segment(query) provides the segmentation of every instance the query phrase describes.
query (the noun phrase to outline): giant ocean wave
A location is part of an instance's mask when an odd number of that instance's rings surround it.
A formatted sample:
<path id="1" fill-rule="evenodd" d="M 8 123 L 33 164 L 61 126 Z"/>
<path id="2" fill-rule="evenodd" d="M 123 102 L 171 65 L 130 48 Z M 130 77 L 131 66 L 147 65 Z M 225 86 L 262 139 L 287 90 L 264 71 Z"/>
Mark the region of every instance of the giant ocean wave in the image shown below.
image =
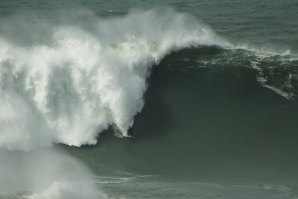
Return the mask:
<path id="1" fill-rule="evenodd" d="M 133 125 L 134 116 L 141 111 L 144 104 L 143 95 L 147 88 L 147 80 L 153 65 L 157 65 L 164 57 L 174 51 L 188 47 L 211 46 L 226 50 L 210 60 L 196 60 L 203 65 L 216 65 L 218 60 L 222 63 L 238 62 L 240 58 L 250 59 L 250 66 L 259 72 L 258 81 L 263 85 L 289 98 L 293 97 L 293 92 L 274 82 L 270 84 L 270 77 L 264 75 L 266 70 L 258 65 L 264 62 L 270 64 L 271 60 L 275 60 L 288 59 L 289 52 L 280 55 L 268 51 L 264 52 L 259 52 L 251 47 L 234 45 L 219 36 L 206 25 L 194 17 L 176 12 L 170 9 L 163 10 L 133 11 L 123 16 L 103 17 L 92 15 L 89 19 L 81 21 L 78 16 L 71 20 L 51 21 L 44 19 L 26 20 L 26 16 L 21 22 L 22 26 L 16 26 L 8 29 L 18 31 L 16 35 L 7 34 L 7 27 L 3 25 L 1 30 L 0 41 L 0 132 L 0 148 L 30 150 L 40 146 L 49 146 L 56 142 L 72 146 L 80 146 L 86 144 L 96 144 L 99 133 L 111 126 L 115 128 L 119 136 L 128 136 L 128 131 Z M 289 73 L 288 77 L 295 77 Z"/>
<path id="2" fill-rule="evenodd" d="M 143 107 L 143 95 L 146 89 L 146 79 L 150 73 L 151 66 L 158 63 L 164 56 L 175 50 L 196 45 L 217 45 L 224 46 L 229 44 L 225 40 L 220 38 L 207 26 L 190 16 L 169 10 L 152 10 L 148 11 L 135 11 L 124 16 L 109 18 L 97 17 L 83 23 L 73 21 L 68 24 L 62 23 L 49 23 L 45 20 L 22 21 L 23 27 L 14 27 L 15 31 L 23 32 L 18 35 L 34 35 L 30 42 L 22 40 L 22 38 L 5 34 L 0 37 L 0 90 L 1 94 L 0 105 L 0 148 L 29 150 L 39 146 L 49 146 L 54 143 L 61 143 L 73 146 L 96 143 L 98 133 L 112 125 L 120 132 L 122 136 L 127 136 L 127 131 L 133 124 L 133 118 Z M 42 40 L 34 39 L 44 37 L 48 37 Z M 45 23 L 49 27 L 43 29 Z"/>

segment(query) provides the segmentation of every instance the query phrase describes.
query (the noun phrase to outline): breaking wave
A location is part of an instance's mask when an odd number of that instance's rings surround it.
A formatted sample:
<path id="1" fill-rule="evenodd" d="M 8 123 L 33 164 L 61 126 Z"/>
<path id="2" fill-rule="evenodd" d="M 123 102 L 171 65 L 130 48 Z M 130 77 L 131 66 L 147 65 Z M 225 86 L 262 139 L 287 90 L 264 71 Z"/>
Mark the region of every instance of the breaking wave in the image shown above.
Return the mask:
<path id="1" fill-rule="evenodd" d="M 127 131 L 133 124 L 133 118 L 142 108 L 144 103 L 143 96 L 146 89 L 146 79 L 150 73 L 150 68 L 173 50 L 195 45 L 229 45 L 226 41 L 217 36 L 212 30 L 193 17 L 170 10 L 152 10 L 148 11 L 134 11 L 124 16 L 108 18 L 95 17 L 82 23 L 73 21 L 68 23 L 47 23 L 49 27 L 44 29 L 46 20 L 23 21 L 26 25 L 17 30 L 26 35 L 34 35 L 32 40 L 24 42 L 19 38 L 4 34 L 0 38 L 0 94 L 0 148 L 29 150 L 39 146 L 49 146 L 54 143 L 61 143 L 73 146 L 80 146 L 84 144 L 95 144 L 99 133 L 111 125 L 115 127 L 121 136 L 128 136 Z M 48 37 L 35 41 L 34 38 L 41 38 L 44 34 Z"/>
<path id="2" fill-rule="evenodd" d="M 207 26 L 194 17 L 176 12 L 170 9 L 144 11 L 133 11 L 125 15 L 109 17 L 97 16 L 91 13 L 81 19 L 82 15 L 60 20 L 52 21 L 44 19 L 29 20 L 25 17 L 21 22 L 22 26 L 15 23 L 13 18 L 6 19 L 10 22 L 2 23 L 0 31 L 0 129 L 0 148 L 13 150 L 17 149 L 30 150 L 40 146 L 50 146 L 54 143 L 60 143 L 72 146 L 90 145 L 96 144 L 98 134 L 113 125 L 118 136 L 129 136 L 128 131 L 133 124 L 134 117 L 142 108 L 144 104 L 143 95 L 147 87 L 146 81 L 153 65 L 157 65 L 164 57 L 174 51 L 188 47 L 207 46 L 217 46 L 224 49 L 244 49 L 249 52 L 264 53 L 247 46 L 234 45 L 217 35 Z M 262 77 L 263 70 L 254 63 L 250 65 L 260 72 L 259 82 L 273 90 L 277 87 L 268 85 Z M 290 98 L 293 94 L 284 94 L 281 88 L 280 93 Z M 267 50 L 272 58 L 275 54 Z M 291 54 L 287 50 L 284 55 Z M 17 33 L 11 35 L 12 30 Z"/>

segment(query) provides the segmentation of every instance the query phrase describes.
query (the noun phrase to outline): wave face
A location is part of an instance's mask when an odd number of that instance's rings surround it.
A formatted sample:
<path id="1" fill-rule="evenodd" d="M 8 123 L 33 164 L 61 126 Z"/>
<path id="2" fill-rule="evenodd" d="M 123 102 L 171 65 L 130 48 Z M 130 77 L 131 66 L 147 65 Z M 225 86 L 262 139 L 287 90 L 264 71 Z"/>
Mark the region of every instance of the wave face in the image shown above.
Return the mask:
<path id="1" fill-rule="evenodd" d="M 54 143 L 61 143 L 73 146 L 80 146 L 84 144 L 95 144 L 98 133 L 112 125 L 119 131 L 121 136 L 127 136 L 127 131 L 133 124 L 133 118 L 142 108 L 144 103 L 143 96 L 146 89 L 146 79 L 150 73 L 150 68 L 173 50 L 195 45 L 229 45 L 227 42 L 215 35 L 210 28 L 190 16 L 169 10 L 151 10 L 141 12 L 135 11 L 123 16 L 108 18 L 95 16 L 89 13 L 88 19 L 80 22 L 80 15 L 70 20 L 64 18 L 56 21 L 39 20 L 26 17 L 20 22 L 15 22 L 13 18 L 7 19 L 9 28 L 3 23 L 0 39 L 0 94 L 0 148 L 29 150 L 39 146 L 49 146 Z M 13 30 L 17 35 L 12 35 L 7 30 Z M 16 27 L 11 27 L 13 23 Z"/>

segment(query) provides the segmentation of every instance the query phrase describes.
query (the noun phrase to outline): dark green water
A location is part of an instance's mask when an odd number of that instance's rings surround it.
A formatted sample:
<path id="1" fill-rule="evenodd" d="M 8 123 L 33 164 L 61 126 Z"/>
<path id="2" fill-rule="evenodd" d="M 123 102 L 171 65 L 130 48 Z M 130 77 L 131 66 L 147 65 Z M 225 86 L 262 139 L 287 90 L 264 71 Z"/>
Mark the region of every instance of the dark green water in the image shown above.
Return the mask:
<path id="1" fill-rule="evenodd" d="M 275 182 L 296 182 L 297 176 L 297 162 L 296 155 L 297 149 L 298 111 L 297 100 L 288 100 L 269 89 L 261 86 L 257 81 L 258 72 L 246 65 L 245 60 L 242 64 L 222 66 L 212 65 L 208 67 L 200 65 L 197 61 L 207 55 L 213 57 L 225 52 L 212 48 L 190 49 L 180 51 L 169 56 L 154 68 L 150 81 L 150 87 L 145 95 L 146 104 L 142 112 L 136 116 L 135 123 L 132 129 L 135 139 L 121 140 L 109 135 L 103 135 L 99 136 L 100 143 L 95 147 L 84 148 L 81 153 L 83 159 L 90 160 L 92 168 L 97 172 L 101 172 L 100 164 L 106 162 L 110 166 L 132 172 L 137 171 L 143 174 L 161 175 L 175 179 L 194 180 L 201 179 L 214 181 L 237 182 L 252 182 L 256 183 Z M 82 150 L 76 148 L 75 153 Z M 120 153 L 121 161 L 117 158 Z"/>

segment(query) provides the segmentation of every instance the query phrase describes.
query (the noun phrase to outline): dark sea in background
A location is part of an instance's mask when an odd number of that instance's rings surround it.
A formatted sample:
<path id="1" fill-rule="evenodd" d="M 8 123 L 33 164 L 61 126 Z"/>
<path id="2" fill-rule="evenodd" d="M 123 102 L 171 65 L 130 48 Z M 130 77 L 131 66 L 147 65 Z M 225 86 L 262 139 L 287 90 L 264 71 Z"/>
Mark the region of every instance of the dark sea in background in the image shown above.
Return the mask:
<path id="1" fill-rule="evenodd" d="M 0 5 L 0 198 L 56 199 L 60 198 L 159 199 L 167 198 L 176 199 L 298 199 L 298 0 L 278 0 L 251 1 L 231 0 L 79 0 L 48 1 L 34 0 L 1 0 Z"/>

